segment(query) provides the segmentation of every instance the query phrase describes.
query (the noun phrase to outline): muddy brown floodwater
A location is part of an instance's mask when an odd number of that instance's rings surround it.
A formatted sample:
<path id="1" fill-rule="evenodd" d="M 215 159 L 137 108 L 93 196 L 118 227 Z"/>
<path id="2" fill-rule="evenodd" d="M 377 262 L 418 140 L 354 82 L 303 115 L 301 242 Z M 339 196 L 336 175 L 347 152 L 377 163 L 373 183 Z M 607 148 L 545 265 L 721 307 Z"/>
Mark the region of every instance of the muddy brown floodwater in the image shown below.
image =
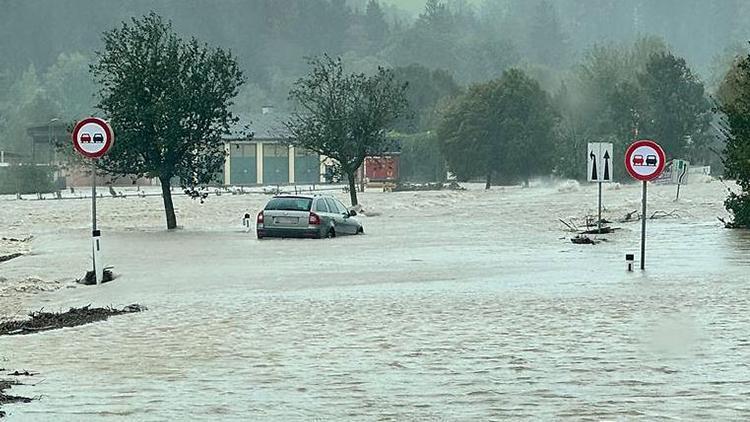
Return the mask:
<path id="1" fill-rule="evenodd" d="M 70 306 L 144 304 L 149 311 L 89 325 L 26 336 L 0 338 L 0 353 L 15 367 L 33 369 L 44 376 L 43 384 L 13 388 L 16 395 L 42 395 L 42 400 L 6 407 L 12 421 L 173 420 L 383 421 L 574 420 L 748 420 L 750 412 L 750 234 L 722 229 L 715 217 L 723 215 L 724 185 L 716 182 L 688 184 L 675 204 L 672 185 L 650 188 L 650 210 L 676 211 L 676 217 L 649 222 L 647 272 L 625 273 L 624 253 L 638 253 L 639 223 L 628 223 L 600 245 L 572 245 L 558 220 L 595 212 L 596 188 L 572 183 L 462 192 L 366 193 L 363 205 L 378 216 L 362 217 L 367 236 L 321 240 L 259 241 L 241 230 L 241 215 L 258 212 L 266 196 L 211 196 L 205 204 L 177 197 L 178 220 L 186 229 L 164 233 L 159 198 L 105 199 L 99 204 L 106 260 L 121 277 L 110 284 L 18 297 L 25 309 L 63 309 Z M 0 269 L 8 280 L 33 276 L 47 281 L 82 275 L 88 263 L 87 201 L 8 201 L 0 213 L 16 231 L 35 235 L 33 254 L 4 263 Z M 615 218 L 639 208 L 640 189 L 634 185 L 605 189 L 606 217 Z"/>

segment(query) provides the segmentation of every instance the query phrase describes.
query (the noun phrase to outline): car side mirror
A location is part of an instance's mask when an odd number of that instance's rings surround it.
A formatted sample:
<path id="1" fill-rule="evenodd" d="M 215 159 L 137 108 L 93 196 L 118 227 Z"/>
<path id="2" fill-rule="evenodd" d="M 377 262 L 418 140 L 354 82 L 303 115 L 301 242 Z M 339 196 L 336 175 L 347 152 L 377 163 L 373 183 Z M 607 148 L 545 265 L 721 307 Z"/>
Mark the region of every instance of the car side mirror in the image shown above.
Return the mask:
<path id="1" fill-rule="evenodd" d="M 354 209 L 348 211 L 348 216 L 352 216 L 352 217 L 357 215 L 357 213 Z"/>

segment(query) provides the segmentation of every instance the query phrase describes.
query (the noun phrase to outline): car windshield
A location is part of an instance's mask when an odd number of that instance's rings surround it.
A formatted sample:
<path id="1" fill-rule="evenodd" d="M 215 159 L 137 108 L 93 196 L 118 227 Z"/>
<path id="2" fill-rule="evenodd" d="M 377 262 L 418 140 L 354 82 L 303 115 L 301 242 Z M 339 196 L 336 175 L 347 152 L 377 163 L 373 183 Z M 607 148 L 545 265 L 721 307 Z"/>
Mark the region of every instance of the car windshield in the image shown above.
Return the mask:
<path id="1" fill-rule="evenodd" d="M 295 211 L 308 211 L 311 209 L 312 199 L 308 198 L 289 197 L 287 198 L 274 198 L 266 205 L 265 210 L 272 210 Z"/>

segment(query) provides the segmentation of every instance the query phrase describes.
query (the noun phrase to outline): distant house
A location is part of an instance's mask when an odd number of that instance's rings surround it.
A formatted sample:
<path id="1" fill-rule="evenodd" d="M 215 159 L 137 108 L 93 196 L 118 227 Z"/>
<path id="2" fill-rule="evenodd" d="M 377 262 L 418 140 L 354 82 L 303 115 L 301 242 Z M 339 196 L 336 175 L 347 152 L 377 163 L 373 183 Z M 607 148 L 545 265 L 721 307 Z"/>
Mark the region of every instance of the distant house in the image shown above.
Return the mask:
<path id="1" fill-rule="evenodd" d="M 321 182 L 322 169 L 321 158 L 319 154 L 288 145 L 289 135 L 284 126 L 284 120 L 288 118 L 288 114 L 275 112 L 272 107 L 263 107 L 261 113 L 239 115 L 240 121 L 233 131 L 233 135 L 225 139 L 225 147 L 228 155 L 224 170 L 224 184 L 242 186 L 263 185 L 316 184 Z"/>
<path id="2" fill-rule="evenodd" d="M 27 135 L 29 136 L 30 144 L 26 154 L 28 154 L 28 163 L 40 165 L 58 165 L 57 145 L 70 139 L 66 123 L 58 119 L 52 119 L 47 123 L 31 126 L 26 129 Z"/>
<path id="3" fill-rule="evenodd" d="M 92 180 L 88 168 L 71 167 L 64 154 L 58 154 L 59 148 L 67 144 L 72 144 L 71 134 L 68 130 L 68 123 L 57 119 L 52 119 L 48 123 L 31 126 L 25 129 L 30 139 L 29 156 L 24 158 L 23 165 L 32 163 L 37 166 L 48 166 L 53 175 L 57 188 L 64 188 L 72 186 L 90 186 Z M 133 181 L 132 177 L 116 178 L 104 176 L 99 178 L 99 183 L 106 185 L 118 186 L 149 185 L 155 184 L 155 181 L 143 178 Z"/>

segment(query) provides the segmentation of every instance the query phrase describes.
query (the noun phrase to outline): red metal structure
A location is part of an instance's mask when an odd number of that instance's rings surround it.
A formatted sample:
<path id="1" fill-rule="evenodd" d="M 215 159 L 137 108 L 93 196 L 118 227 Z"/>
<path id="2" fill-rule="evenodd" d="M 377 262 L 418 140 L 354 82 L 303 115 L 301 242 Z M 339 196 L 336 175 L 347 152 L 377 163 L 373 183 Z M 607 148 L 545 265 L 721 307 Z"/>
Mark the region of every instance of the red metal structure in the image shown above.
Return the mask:
<path id="1" fill-rule="evenodd" d="M 365 160 L 365 177 L 370 181 L 378 182 L 389 181 L 397 181 L 399 178 L 399 156 L 396 154 L 381 155 L 383 156 L 367 157 Z"/>

